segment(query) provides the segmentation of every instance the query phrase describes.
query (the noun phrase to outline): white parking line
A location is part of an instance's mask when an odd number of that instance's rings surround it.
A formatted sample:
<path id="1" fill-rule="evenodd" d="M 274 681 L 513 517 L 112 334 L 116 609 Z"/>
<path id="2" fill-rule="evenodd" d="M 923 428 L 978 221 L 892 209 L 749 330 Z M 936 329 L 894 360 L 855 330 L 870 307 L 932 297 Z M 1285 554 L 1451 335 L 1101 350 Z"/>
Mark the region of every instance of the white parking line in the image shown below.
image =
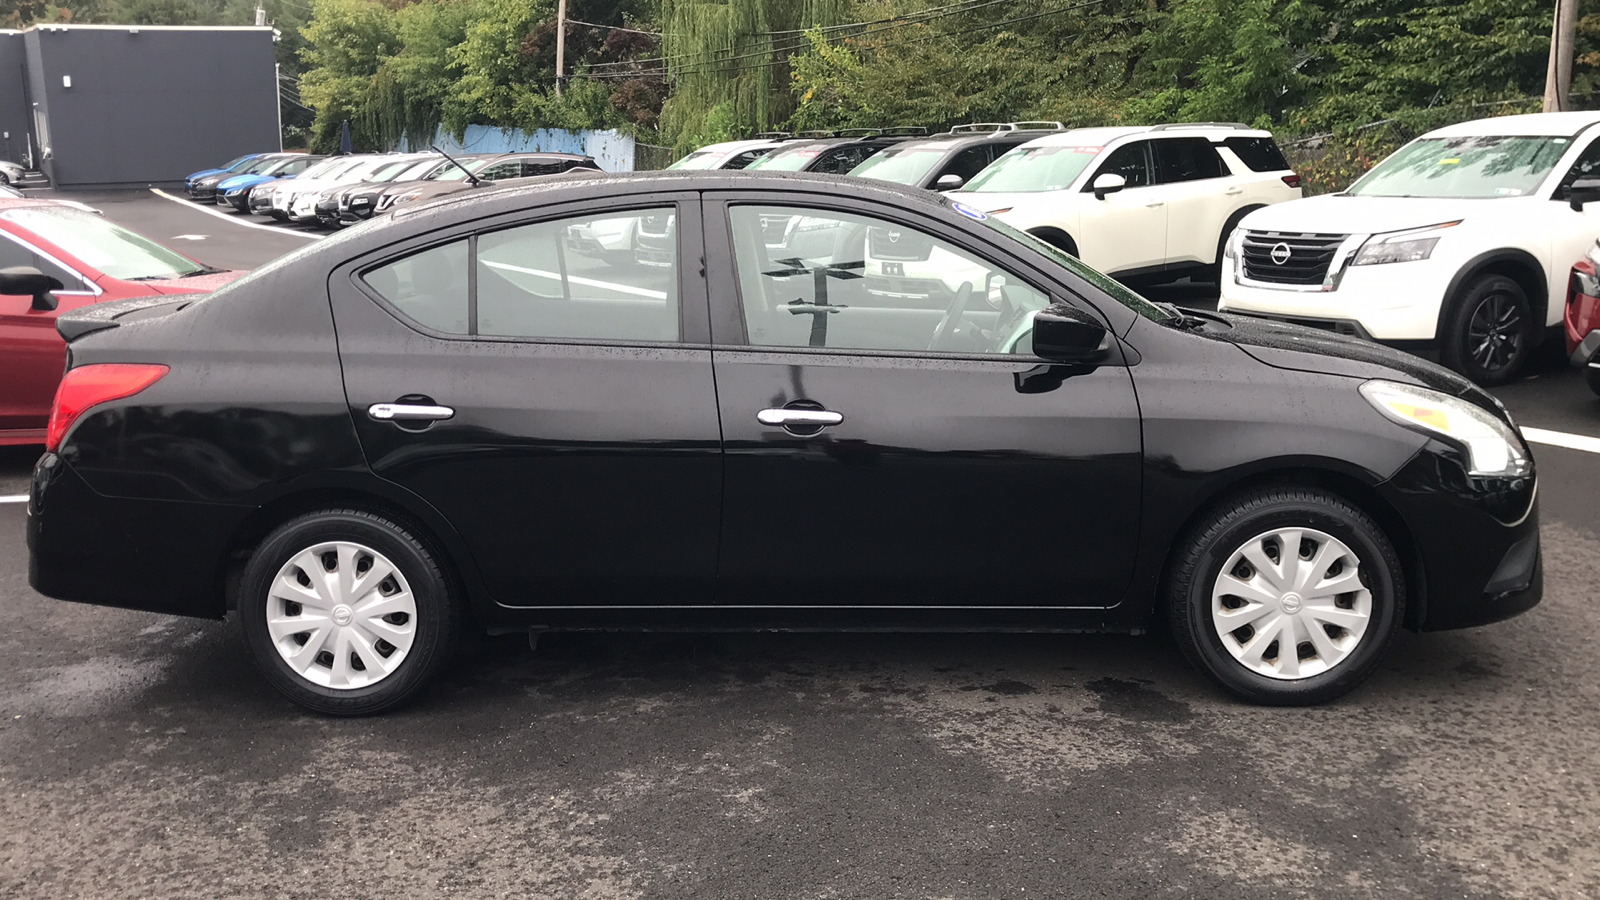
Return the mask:
<path id="1" fill-rule="evenodd" d="M 187 208 L 220 218 L 239 226 L 258 229 L 284 235 L 314 240 L 320 240 L 322 235 L 250 222 L 229 214 L 197 204 L 184 198 L 177 197 L 157 188 L 150 188 L 151 192 L 161 197 L 183 205 Z"/>
<path id="2" fill-rule="evenodd" d="M 1593 453 L 1600 453 L 1600 438 L 1529 427 L 1521 427 L 1521 434 L 1530 442 Z"/>
<path id="3" fill-rule="evenodd" d="M 30 497 L 26 494 L 10 495 L 0 496 L 0 504 L 22 503 L 26 503 Z"/>

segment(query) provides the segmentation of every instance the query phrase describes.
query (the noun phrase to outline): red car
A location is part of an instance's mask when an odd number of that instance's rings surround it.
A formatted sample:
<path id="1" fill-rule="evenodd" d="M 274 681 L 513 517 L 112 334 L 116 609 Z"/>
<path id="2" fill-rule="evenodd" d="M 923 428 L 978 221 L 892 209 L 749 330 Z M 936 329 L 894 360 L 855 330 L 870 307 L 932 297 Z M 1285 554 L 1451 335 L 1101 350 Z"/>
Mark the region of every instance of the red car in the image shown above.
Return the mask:
<path id="1" fill-rule="evenodd" d="M 144 296 L 208 292 L 240 276 L 244 272 L 213 269 L 92 213 L 48 200 L 0 198 L 0 270 L 9 270 L 0 299 L 0 445 L 43 444 L 53 398 L 65 368 L 65 344 L 54 327 L 59 313 L 91 304 Z M 28 278 L 13 267 L 30 267 L 60 282 L 63 287 L 32 297 Z"/>

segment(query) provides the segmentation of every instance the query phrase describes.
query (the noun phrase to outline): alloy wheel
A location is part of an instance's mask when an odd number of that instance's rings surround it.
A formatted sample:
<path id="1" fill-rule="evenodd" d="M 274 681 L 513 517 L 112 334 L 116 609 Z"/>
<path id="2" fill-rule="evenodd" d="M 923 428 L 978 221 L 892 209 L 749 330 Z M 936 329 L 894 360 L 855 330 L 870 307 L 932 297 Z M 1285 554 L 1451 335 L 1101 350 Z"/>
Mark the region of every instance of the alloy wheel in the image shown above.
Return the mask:
<path id="1" fill-rule="evenodd" d="M 1517 300 L 1504 292 L 1496 291 L 1484 296 L 1472 313 L 1467 330 L 1467 349 L 1474 361 L 1486 372 L 1497 372 L 1507 367 L 1519 356 L 1524 338 L 1522 316 Z"/>
<path id="2" fill-rule="evenodd" d="M 366 545 L 347 541 L 317 543 L 292 557 L 273 578 L 266 608 L 268 632 L 275 648 L 292 670 L 310 683 L 337 690 L 351 690 L 371 686 L 393 674 L 404 662 L 416 636 L 417 604 L 404 575 L 387 557 Z"/>
<path id="3" fill-rule="evenodd" d="M 1280 528 L 1253 538 L 1233 552 L 1219 574 L 1212 590 L 1211 620 L 1224 648 L 1236 661 L 1257 674 L 1280 680 L 1307 678 L 1334 669 L 1357 648 L 1373 616 L 1373 595 L 1363 578 L 1359 559 L 1349 546 L 1325 532 L 1307 528 Z"/>

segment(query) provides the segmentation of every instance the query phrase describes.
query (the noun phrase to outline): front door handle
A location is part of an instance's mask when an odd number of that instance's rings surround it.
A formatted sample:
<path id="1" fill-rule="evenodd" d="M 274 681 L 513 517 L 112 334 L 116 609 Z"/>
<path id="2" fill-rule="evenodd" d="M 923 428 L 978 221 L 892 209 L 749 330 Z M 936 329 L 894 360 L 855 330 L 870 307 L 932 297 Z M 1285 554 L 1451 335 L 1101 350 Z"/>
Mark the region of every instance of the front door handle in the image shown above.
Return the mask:
<path id="1" fill-rule="evenodd" d="M 1225 195 L 1238 195 L 1243 193 L 1243 187 L 1235 187 L 1225 190 Z"/>
<path id="2" fill-rule="evenodd" d="M 1147 208 L 1158 208 L 1164 206 L 1164 201 L 1156 201 L 1145 204 Z"/>
<path id="3" fill-rule="evenodd" d="M 370 405 L 367 412 L 370 418 L 379 421 L 437 421 L 451 419 L 455 413 L 452 408 L 438 405 L 395 403 L 378 403 Z"/>
<path id="4" fill-rule="evenodd" d="M 757 412 L 757 420 L 761 425 L 784 427 L 822 427 L 838 425 L 842 423 L 844 417 L 839 412 L 799 408 L 769 408 Z"/>

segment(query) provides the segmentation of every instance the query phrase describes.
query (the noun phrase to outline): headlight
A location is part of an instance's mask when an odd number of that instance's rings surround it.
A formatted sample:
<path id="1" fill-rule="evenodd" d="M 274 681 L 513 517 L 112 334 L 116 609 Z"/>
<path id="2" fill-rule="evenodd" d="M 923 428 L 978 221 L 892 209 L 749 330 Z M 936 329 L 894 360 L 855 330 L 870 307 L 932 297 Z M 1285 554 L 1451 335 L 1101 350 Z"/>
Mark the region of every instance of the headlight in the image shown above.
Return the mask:
<path id="1" fill-rule="evenodd" d="M 1600 272 L 1600 240 L 1596 244 L 1591 246 L 1587 253 L 1585 258 L 1595 267 L 1597 272 Z"/>
<path id="2" fill-rule="evenodd" d="M 1384 264 L 1424 260 L 1429 258 L 1440 237 L 1435 232 L 1461 224 L 1459 220 L 1418 229 L 1413 229 L 1386 235 L 1375 235 L 1366 241 L 1356 255 L 1351 264 L 1355 266 Z"/>
<path id="3" fill-rule="evenodd" d="M 1230 234 L 1224 248 L 1224 258 L 1230 261 L 1237 260 L 1245 235 L 1245 229 L 1237 227 Z"/>
<path id="4" fill-rule="evenodd" d="M 1469 473 L 1478 476 L 1523 476 L 1531 471 L 1531 462 L 1525 453 L 1521 441 L 1508 424 L 1481 408 L 1467 401 L 1425 388 L 1374 379 L 1361 385 L 1360 392 L 1382 414 L 1401 425 L 1426 434 L 1440 437 L 1465 450 L 1469 458 Z"/>

